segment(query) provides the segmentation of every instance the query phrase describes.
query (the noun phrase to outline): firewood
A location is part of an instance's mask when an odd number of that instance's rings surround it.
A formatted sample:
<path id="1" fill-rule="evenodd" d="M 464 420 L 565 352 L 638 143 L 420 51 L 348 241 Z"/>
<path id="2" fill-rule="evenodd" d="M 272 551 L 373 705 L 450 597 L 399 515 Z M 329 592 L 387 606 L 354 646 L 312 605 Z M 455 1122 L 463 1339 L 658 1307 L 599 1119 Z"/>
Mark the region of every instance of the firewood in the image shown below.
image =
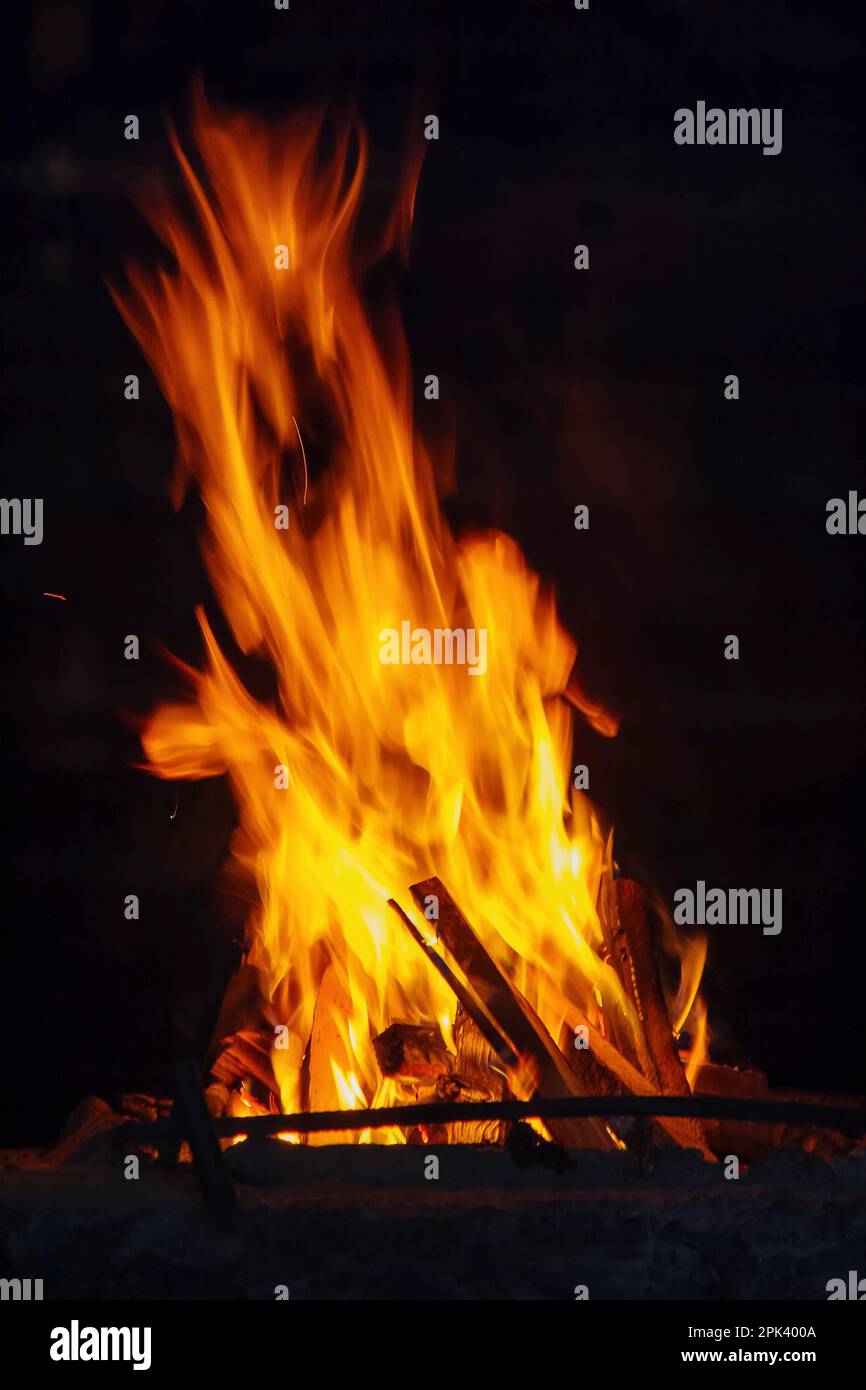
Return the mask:
<path id="1" fill-rule="evenodd" d="M 770 1151 L 775 1145 L 770 1125 L 763 1124 L 749 1124 L 728 1120 L 707 1120 L 703 1122 L 708 1141 L 716 1154 L 732 1153 L 747 1159 L 755 1158 Z M 770 1098 L 768 1079 L 765 1074 L 757 1071 L 705 1063 L 700 1068 L 695 1079 L 694 1094 L 703 1096 Z"/>
<path id="2" fill-rule="evenodd" d="M 213 1082 L 205 1090 L 205 1100 L 210 1114 L 215 1118 L 221 1117 L 225 1113 L 229 1103 L 230 1092 L 227 1086 L 219 1082 Z"/>
<path id="3" fill-rule="evenodd" d="M 314 1010 L 308 1052 L 306 1106 L 312 1111 L 345 1108 L 345 1100 L 340 1093 L 334 1073 L 334 1063 L 346 1077 L 353 1071 L 354 1063 L 348 1042 L 348 1029 L 351 1012 L 351 999 L 339 973 L 332 963 L 327 966 L 321 980 Z M 334 1133 L 308 1135 L 307 1141 L 311 1146 L 331 1144 L 339 1140 Z"/>
<path id="4" fill-rule="evenodd" d="M 580 1026 L 586 1029 L 590 1053 L 619 1085 L 612 1090 L 609 1078 L 604 1083 L 604 1088 L 595 1093 L 605 1095 L 631 1095 L 649 1098 L 658 1093 L 654 1084 L 646 1079 L 640 1071 L 619 1052 L 617 1048 L 594 1027 L 580 1010 L 563 999 L 562 1011 L 572 1036 L 575 1027 Z M 704 1141 L 694 1131 L 687 1120 L 680 1117 L 658 1116 L 657 1122 L 679 1146 L 696 1148 L 702 1151 L 707 1158 L 713 1156 Z M 564 1048 L 565 1055 L 569 1056 L 568 1051 Z"/>
<path id="5" fill-rule="evenodd" d="M 437 1024 L 392 1024 L 372 1042 L 381 1074 L 403 1083 L 403 1089 L 421 1101 L 493 1101 L 509 1099 L 510 1093 L 501 1062 L 462 1004 L 458 1003 L 454 1026 L 454 1053 L 449 1052 Z M 510 1129 L 509 1123 L 497 1119 L 490 1121 L 457 1122 L 448 1126 L 419 1126 L 407 1134 L 408 1143 L 474 1143 L 502 1145 Z"/>
<path id="6" fill-rule="evenodd" d="M 592 1052 L 588 1033 L 581 1039 L 585 1045 L 577 1047 L 574 1026 L 564 1020 L 558 1040 L 561 1051 L 578 1081 L 581 1094 L 610 1097 L 631 1095 L 627 1085 Z M 651 1144 L 670 1144 L 670 1137 L 664 1134 L 656 1120 L 643 1120 L 627 1119 L 623 1117 L 619 1122 L 612 1121 L 610 1127 L 618 1139 L 629 1147 L 645 1147 Z"/>
<path id="7" fill-rule="evenodd" d="M 27 1153 L 25 1167 L 30 1168 L 47 1168 L 60 1167 L 98 1136 L 123 1127 L 128 1122 L 124 1116 L 115 1113 L 111 1106 L 100 1097 L 90 1096 L 78 1104 L 67 1119 L 58 1142 L 49 1148 L 40 1148 Z"/>
<path id="8" fill-rule="evenodd" d="M 232 1035 L 211 1066 L 210 1073 L 212 1079 L 230 1087 L 241 1081 L 256 1080 L 269 1093 L 277 1090 L 270 1057 L 271 1036 L 252 1030 L 243 1030 Z"/>
<path id="9" fill-rule="evenodd" d="M 411 886 L 410 891 L 422 912 L 428 899 L 435 897 L 438 901 L 437 933 L 499 1029 L 533 1072 L 538 1095 L 552 1099 L 581 1095 L 579 1083 L 541 1021 L 524 998 L 508 982 L 439 879 L 433 878 Z M 547 1122 L 552 1137 L 565 1148 L 614 1148 L 615 1144 L 608 1130 L 595 1118 L 580 1119 L 556 1118 Z"/>
<path id="10" fill-rule="evenodd" d="M 460 982 L 448 965 L 426 940 L 397 902 L 389 898 L 388 905 L 400 919 L 413 938 L 423 951 L 432 965 L 449 986 L 460 1004 L 472 1020 L 482 1035 L 506 1067 L 515 1067 L 518 1061 L 517 1056 L 495 1025 L 482 1001 L 473 988 Z"/>
<path id="11" fill-rule="evenodd" d="M 508 1089 L 501 1062 L 463 1006 L 458 1003 L 453 1030 L 457 1073 L 476 1082 L 480 1090 L 504 1096 Z"/>
<path id="12" fill-rule="evenodd" d="M 153 1120 L 171 1113 L 171 1100 L 167 1098 L 159 1098 L 140 1093 L 125 1093 L 120 1095 L 118 1103 L 120 1113 L 136 1120 Z"/>
<path id="13" fill-rule="evenodd" d="M 574 1031 L 578 1026 L 586 1031 L 590 1054 L 608 1074 L 605 1078 L 592 1078 L 600 1088 L 590 1094 L 650 1097 L 658 1093 L 656 1086 L 645 1078 L 637 1068 L 587 1017 L 581 1009 L 564 996 L 548 978 L 544 984 L 546 997 L 560 1012 L 564 1021 L 559 1044 L 564 1055 L 569 1061 L 573 1048 Z M 708 1159 L 714 1157 L 708 1147 L 682 1118 L 670 1116 L 658 1116 L 657 1123 L 680 1147 L 692 1147 L 701 1150 Z"/>
<path id="14" fill-rule="evenodd" d="M 373 1040 L 373 1046 L 382 1076 L 431 1082 L 447 1074 L 452 1069 L 454 1058 L 447 1048 L 438 1026 L 434 1024 L 393 1023 Z"/>
<path id="15" fill-rule="evenodd" d="M 114 1112 L 111 1105 L 100 1097 L 90 1095 L 84 1098 L 73 1110 L 67 1118 L 61 1130 L 61 1142 L 76 1135 L 81 1131 L 94 1124 L 98 1125 L 103 1119 L 112 1116 Z M 138 1118 L 156 1118 L 155 1112 L 153 1116 L 141 1116 Z"/>
<path id="16" fill-rule="evenodd" d="M 607 945 L 624 987 L 633 1005 L 639 1024 L 636 1043 L 641 1070 L 663 1096 L 689 1096 L 691 1092 L 674 1040 L 655 953 L 650 898 L 643 886 L 629 879 L 615 879 L 609 885 L 604 904 L 603 923 Z M 689 1120 L 695 1140 L 700 1147 L 706 1147 L 706 1137 L 699 1119 Z"/>
<path id="17" fill-rule="evenodd" d="M 499 1101 L 509 1099 L 511 1094 L 498 1057 L 462 1005 L 458 1003 L 454 1025 L 454 1039 L 456 1054 L 454 1070 L 436 1082 L 436 1097 L 441 1100 L 468 1101 Z M 459 1121 L 448 1127 L 447 1140 L 453 1143 L 476 1143 L 490 1145 L 504 1145 L 512 1127 L 508 1121 L 496 1119 L 489 1121 Z"/>

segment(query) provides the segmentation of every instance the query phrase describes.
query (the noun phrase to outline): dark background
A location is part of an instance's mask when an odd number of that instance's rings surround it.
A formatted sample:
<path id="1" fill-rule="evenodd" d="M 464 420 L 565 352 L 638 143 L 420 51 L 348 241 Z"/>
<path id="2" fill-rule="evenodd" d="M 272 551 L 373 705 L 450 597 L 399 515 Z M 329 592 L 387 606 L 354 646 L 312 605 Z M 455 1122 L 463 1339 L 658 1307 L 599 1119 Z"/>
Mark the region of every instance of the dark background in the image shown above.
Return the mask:
<path id="1" fill-rule="evenodd" d="M 39 0 L 4 12 L 10 71 L 3 153 L 3 495 L 45 498 L 45 539 L 40 548 L 2 537 L 3 937 L 0 1143 L 49 1138 L 82 1095 L 159 1085 L 194 1016 L 221 911 L 214 888 L 234 820 L 224 783 L 163 784 L 134 769 L 137 739 L 124 715 L 145 713 L 176 688 L 159 644 L 196 662 L 195 602 L 219 619 L 196 549 L 196 501 L 175 515 L 166 497 L 174 450 L 170 413 L 104 289 L 126 262 L 155 252 L 132 200 L 152 171 L 169 169 L 164 112 L 185 126 L 191 75 L 202 71 L 210 97 L 278 116 L 308 101 L 356 99 L 372 136 L 371 202 L 390 196 L 408 129 L 430 110 L 442 120 L 422 173 L 411 265 L 399 284 L 418 387 L 430 370 L 441 376 L 441 402 L 418 401 L 418 428 L 432 439 L 454 434 L 460 495 L 447 504 L 456 526 L 494 524 L 516 535 L 533 565 L 556 585 L 587 689 L 623 715 L 620 737 L 609 743 L 579 728 L 575 759 L 590 764 L 592 796 L 617 825 L 622 854 L 669 897 L 681 885 L 782 887 L 785 928 L 776 939 L 751 926 L 715 929 L 705 983 L 720 1054 L 761 1065 L 774 1083 L 849 1092 L 863 1087 L 864 538 L 826 535 L 826 499 L 863 487 L 863 32 L 853 7 L 658 0 L 642 5 L 547 3 L 304 3 L 276 13 L 270 2 Z M 711 105 L 784 108 L 782 154 L 764 158 L 759 147 L 685 149 L 673 145 L 673 110 L 703 98 Z M 141 373 L 142 400 L 123 400 L 123 375 Z M 142 636 L 142 661 L 123 660 L 124 634 Z M 724 634 L 741 636 L 740 662 L 722 659 Z M 591 531 L 573 531 L 573 507 L 590 504 Z M 572 269 L 575 243 L 589 243 L 590 272 Z M 141 921 L 124 920 L 123 896 L 141 895 Z M 141 142 L 123 140 L 123 116 L 140 116 Z M 722 399 L 727 372 L 740 375 L 741 401 Z"/>

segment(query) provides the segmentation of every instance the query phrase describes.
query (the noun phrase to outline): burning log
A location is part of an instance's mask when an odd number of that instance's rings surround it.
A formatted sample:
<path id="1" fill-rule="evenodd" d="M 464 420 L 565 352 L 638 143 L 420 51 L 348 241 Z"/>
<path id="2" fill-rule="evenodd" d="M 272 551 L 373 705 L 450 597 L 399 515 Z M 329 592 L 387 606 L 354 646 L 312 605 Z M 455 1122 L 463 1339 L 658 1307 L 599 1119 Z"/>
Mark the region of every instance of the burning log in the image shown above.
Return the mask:
<path id="1" fill-rule="evenodd" d="M 351 1003 L 349 994 L 340 974 L 332 962 L 325 970 L 318 990 L 305 1062 L 305 1074 L 302 1084 L 305 1104 L 313 1111 L 346 1106 L 345 1098 L 341 1096 L 335 1074 L 335 1066 L 346 1076 L 352 1069 L 352 1055 L 347 1041 L 351 1014 Z M 327 1133 L 306 1138 L 305 1142 L 324 1145 L 336 1142 L 338 1138 L 333 1134 Z"/>
<path id="2" fill-rule="evenodd" d="M 413 1025 L 404 1023 L 393 1024 L 372 1041 L 382 1075 L 413 1084 L 420 1099 L 455 1102 L 507 1100 L 510 1093 L 501 1062 L 462 1004 L 458 1003 L 454 1027 L 455 1054 L 449 1051 L 436 1024 Z M 503 1144 L 511 1127 L 508 1123 L 495 1119 L 490 1121 L 457 1122 L 447 1127 L 418 1126 L 419 1142 Z"/>
<path id="3" fill-rule="evenodd" d="M 436 1099 L 459 1101 L 502 1101 L 510 1098 L 510 1090 L 499 1059 L 462 1005 L 458 1004 L 454 1026 L 454 1038 L 456 1050 L 456 1065 L 453 1072 L 436 1082 Z M 449 1142 L 500 1145 L 504 1144 L 512 1127 L 509 1121 L 494 1119 L 489 1121 L 461 1120 L 448 1127 L 447 1135 Z"/>
<path id="4" fill-rule="evenodd" d="M 656 1088 L 638 1069 L 575 1008 L 563 1000 L 563 1010 L 572 1028 L 578 1025 L 586 1029 L 590 1053 L 607 1073 L 607 1078 L 598 1094 L 642 1097 L 649 1099 L 657 1094 Z M 714 1157 L 708 1146 L 687 1119 L 659 1113 L 655 1118 L 658 1124 L 679 1146 L 697 1148 L 708 1158 Z"/>
<path id="5" fill-rule="evenodd" d="M 422 911 L 431 896 L 438 900 L 437 932 L 489 1016 L 517 1053 L 534 1071 L 538 1095 L 552 1099 L 579 1096 L 581 1092 L 578 1080 L 564 1059 L 541 1021 L 527 1002 L 508 982 L 440 881 L 432 878 L 411 886 L 410 891 Z M 567 1148 L 611 1148 L 616 1145 L 608 1129 L 596 1118 L 577 1119 L 556 1117 L 547 1123 L 554 1140 Z"/>
<path id="6" fill-rule="evenodd" d="M 462 1005 L 458 1005 L 454 1025 L 454 1040 L 457 1058 L 456 1079 L 462 1081 L 465 1087 L 478 1093 L 475 1098 L 482 1099 L 506 1098 L 508 1094 L 507 1080 L 502 1071 L 502 1064 Z M 437 1089 L 442 1093 L 446 1087 L 440 1085 Z"/>
<path id="7" fill-rule="evenodd" d="M 508 1068 L 518 1065 L 518 1058 L 493 1022 L 476 992 L 460 982 L 448 965 L 424 938 L 397 902 L 390 898 L 387 905 L 398 915 L 410 934 L 424 952 L 430 962 L 452 990 L 459 1003 L 475 1024 L 479 1031 L 502 1062 Z"/>
<path id="8" fill-rule="evenodd" d="M 393 1023 L 373 1040 L 373 1046 L 382 1076 L 431 1083 L 451 1072 L 454 1059 L 449 1052 L 437 1024 L 416 1025 L 405 1023 Z"/>
<path id="9" fill-rule="evenodd" d="M 689 1096 L 691 1092 L 675 1043 L 660 978 L 652 931 L 652 911 L 648 894 L 640 884 L 628 879 L 616 879 L 611 882 L 606 898 L 603 920 L 606 941 L 624 987 L 632 1002 L 640 1025 L 635 1042 L 640 1066 L 646 1078 L 653 1083 L 661 1094 L 668 1096 Z M 706 1148 L 706 1137 L 698 1119 L 687 1122 L 693 1131 L 693 1138 L 699 1147 Z"/>
<path id="10" fill-rule="evenodd" d="M 132 1119 L 150 1121 L 170 1114 L 172 1102 L 168 1098 L 156 1097 L 141 1093 L 124 1093 L 119 1096 L 118 1103 L 119 1112 Z"/>
<path id="11" fill-rule="evenodd" d="M 215 1118 L 221 1117 L 226 1111 L 229 1105 L 231 1090 L 221 1082 L 213 1082 L 204 1090 L 205 1100 L 210 1114 Z"/>
<path id="12" fill-rule="evenodd" d="M 632 1094 L 627 1084 L 591 1050 L 589 1030 L 586 1035 L 587 1046 L 576 1047 L 574 1027 L 565 1020 L 559 1038 L 560 1049 L 579 1084 L 580 1094 L 612 1097 Z M 630 1147 L 642 1148 L 652 1144 L 669 1144 L 671 1136 L 664 1134 L 657 1120 L 651 1119 L 618 1117 L 610 1123 L 613 1132 Z"/>
<path id="13" fill-rule="evenodd" d="M 211 1066 L 210 1073 L 213 1080 L 230 1087 L 242 1082 L 257 1081 L 267 1094 L 276 1093 L 277 1088 L 270 1058 L 270 1036 L 253 1030 L 243 1030 L 233 1034 Z"/>
<path id="14" fill-rule="evenodd" d="M 563 1054 L 570 1062 L 573 1049 L 574 1030 L 579 1027 L 585 1031 L 589 1046 L 588 1051 L 602 1070 L 603 1075 L 584 1073 L 585 1079 L 599 1085 L 599 1090 L 588 1093 L 609 1096 L 617 1095 L 650 1098 L 658 1094 L 657 1089 L 617 1047 L 597 1028 L 593 1025 L 582 1011 L 568 999 L 548 980 L 545 985 L 549 1000 L 554 1001 L 564 1020 L 560 1043 Z M 700 1149 L 706 1157 L 712 1158 L 713 1154 L 707 1145 L 683 1119 L 661 1113 L 655 1117 L 659 1126 L 680 1146 Z M 576 1072 L 580 1071 L 581 1063 L 577 1062 L 574 1067 Z"/>
<path id="15" fill-rule="evenodd" d="M 694 1094 L 698 1096 L 738 1097 L 770 1099 L 767 1076 L 761 1072 L 708 1063 L 703 1063 L 695 1079 Z M 748 1160 L 762 1155 L 775 1147 L 770 1126 L 765 1124 L 745 1124 L 738 1121 L 705 1119 L 704 1127 L 709 1143 L 717 1154 L 733 1153 Z"/>

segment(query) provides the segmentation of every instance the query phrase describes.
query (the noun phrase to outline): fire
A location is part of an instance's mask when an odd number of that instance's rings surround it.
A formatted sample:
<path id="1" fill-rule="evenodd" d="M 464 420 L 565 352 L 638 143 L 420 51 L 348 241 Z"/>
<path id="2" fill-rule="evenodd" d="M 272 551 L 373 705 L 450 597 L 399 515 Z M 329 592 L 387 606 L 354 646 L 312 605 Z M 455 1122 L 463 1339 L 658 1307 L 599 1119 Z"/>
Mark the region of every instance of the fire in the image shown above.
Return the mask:
<path id="1" fill-rule="evenodd" d="M 376 340 L 362 298 L 357 223 L 367 161 L 366 137 L 356 124 L 334 130 L 317 114 L 276 130 L 242 117 L 217 115 L 197 95 L 193 135 L 206 177 L 200 178 L 173 134 L 190 208 L 163 207 L 150 216 L 176 263 L 172 273 L 131 270 L 128 288 L 114 297 L 153 366 L 174 415 L 179 448 L 176 500 L 194 479 L 206 508 L 205 552 L 213 585 L 241 652 L 266 660 L 276 676 L 273 702 L 253 698 L 199 611 L 207 664 L 201 672 L 185 668 L 192 699 L 157 710 L 142 735 L 149 768 L 164 779 L 229 775 L 240 815 L 232 857 L 257 890 L 248 958 L 258 971 L 265 1018 L 288 1027 L 272 1056 L 283 1110 L 353 1108 L 390 1102 L 392 1084 L 380 1078 L 371 1042 L 390 1022 L 440 1020 L 448 1041 L 456 1001 L 386 904 L 393 895 L 420 924 L 406 887 L 436 873 L 497 954 L 507 948 L 509 975 L 556 1038 L 572 1005 L 597 1022 L 601 1011 L 627 1021 L 632 1010 L 614 970 L 605 961 L 597 903 L 610 843 L 589 800 L 570 786 L 573 705 L 604 733 L 616 731 L 609 716 L 583 699 L 573 681 L 576 645 L 559 623 L 553 599 L 504 533 L 453 536 L 440 509 L 433 464 L 413 430 L 409 360 L 401 332 L 391 323 L 388 348 Z M 400 633 L 413 631 L 486 634 L 485 671 L 454 660 L 383 660 L 384 633 Z M 411 178 L 402 191 L 381 251 L 403 240 L 415 195 Z"/>

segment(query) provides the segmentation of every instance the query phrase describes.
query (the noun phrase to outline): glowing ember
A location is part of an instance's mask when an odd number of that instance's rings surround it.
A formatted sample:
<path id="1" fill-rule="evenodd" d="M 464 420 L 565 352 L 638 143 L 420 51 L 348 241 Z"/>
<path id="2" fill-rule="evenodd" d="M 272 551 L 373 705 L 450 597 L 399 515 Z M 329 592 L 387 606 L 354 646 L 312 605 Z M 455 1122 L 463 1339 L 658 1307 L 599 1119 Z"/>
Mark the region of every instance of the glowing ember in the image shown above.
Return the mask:
<path id="1" fill-rule="evenodd" d="M 596 903 L 608 864 L 608 840 L 587 797 L 570 789 L 573 704 L 603 733 L 616 732 L 610 716 L 583 701 L 572 679 L 576 646 L 558 622 L 553 601 L 509 537 L 496 532 L 455 539 L 441 516 L 431 462 L 413 432 L 409 364 L 402 338 L 386 354 L 376 343 L 362 302 L 353 242 L 367 158 L 360 129 L 325 130 L 318 115 L 275 131 L 243 118 L 216 117 L 198 96 L 194 138 L 207 176 L 202 183 L 174 140 L 195 219 L 164 208 L 152 220 L 177 261 L 174 274 L 133 272 L 117 303 L 151 361 L 175 416 L 179 447 L 178 500 L 187 479 L 196 479 L 208 514 L 204 548 L 215 589 L 240 649 L 270 662 L 279 692 L 272 706 L 254 700 L 220 649 L 203 612 L 198 613 L 208 658 L 204 672 L 185 669 L 194 699 L 156 711 L 142 737 L 150 769 L 167 780 L 229 774 L 240 814 L 232 855 L 258 889 L 248 948 L 270 1026 L 286 1025 L 271 1056 L 283 1110 L 356 1108 L 393 1102 L 393 1083 L 380 1077 L 371 1040 L 393 1022 L 439 1021 L 448 1042 L 456 1001 L 385 903 L 393 895 L 430 936 L 407 891 L 408 885 L 437 873 L 495 954 L 507 948 L 509 976 L 556 1038 L 573 1005 L 597 1025 L 603 1013 L 627 1028 L 632 1007 L 606 961 Z M 410 180 L 391 220 L 384 251 L 402 240 L 415 195 Z M 326 448 L 329 468 L 311 478 L 306 459 Z M 694 970 L 681 991 L 680 1013 L 687 1012 L 698 984 Z M 240 1093 L 234 1114 L 262 1108 Z M 359 1138 L 403 1142 L 398 1131 Z"/>

